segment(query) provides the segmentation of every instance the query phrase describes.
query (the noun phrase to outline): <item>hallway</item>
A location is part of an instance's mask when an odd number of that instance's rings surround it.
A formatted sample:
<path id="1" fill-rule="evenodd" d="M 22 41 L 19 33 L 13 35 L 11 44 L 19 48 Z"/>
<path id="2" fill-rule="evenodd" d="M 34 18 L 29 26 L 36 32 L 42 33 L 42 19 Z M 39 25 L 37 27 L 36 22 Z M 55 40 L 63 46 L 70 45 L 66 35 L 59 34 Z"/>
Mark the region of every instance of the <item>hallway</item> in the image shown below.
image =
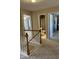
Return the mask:
<path id="1" fill-rule="evenodd" d="M 21 45 L 22 49 L 21 47 L 20 55 L 20 59 L 59 59 L 59 32 L 54 31 L 57 30 L 57 25 L 59 21 L 57 21 L 59 17 L 58 18 L 59 14 L 59 0 L 25 0 L 27 1 L 21 0 L 21 8 L 20 6 L 21 10 L 21 17 L 20 22 L 21 20 L 21 27 L 20 25 L 21 30 L 20 30 L 22 39 L 20 39 L 22 44 Z M 22 17 L 25 15 L 29 15 L 30 16 L 30 20 L 29 22 L 29 18 Z M 26 32 L 29 34 L 27 35 L 26 35 L 28 39 L 29 40 L 25 40 L 25 37 L 24 37 L 26 33 Z M 32 31 L 32 32 L 30 35 L 27 31 Z M 24 23 L 24 19 L 26 20 Z M 38 35 L 38 31 L 40 32 Z M 25 55 L 28 54 L 29 56 Z M 32 40 L 30 39 L 33 38 Z M 41 42 L 42 39 L 42 44 Z M 30 52 L 30 55 L 29 54 Z"/>
<path id="2" fill-rule="evenodd" d="M 43 40 L 42 44 L 43 43 L 40 47 L 39 47 L 32 53 L 31 54 L 29 57 L 27 57 L 21 54 L 20 58 L 23 59 L 59 59 L 59 42 L 54 40 Z"/>

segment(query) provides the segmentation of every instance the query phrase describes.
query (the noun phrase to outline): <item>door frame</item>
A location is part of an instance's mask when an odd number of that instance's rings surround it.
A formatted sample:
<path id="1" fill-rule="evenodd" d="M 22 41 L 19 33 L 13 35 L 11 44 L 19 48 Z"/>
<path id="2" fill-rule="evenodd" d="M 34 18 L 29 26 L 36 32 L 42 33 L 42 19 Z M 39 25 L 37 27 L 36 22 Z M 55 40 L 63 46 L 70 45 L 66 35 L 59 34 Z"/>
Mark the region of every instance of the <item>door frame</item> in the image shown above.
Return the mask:
<path id="1" fill-rule="evenodd" d="M 52 14 L 52 15 L 57 13 L 59 16 L 59 12 L 51 12 L 49 13 L 48 14 L 48 20 L 51 20 L 50 19 L 50 14 Z M 50 30 L 49 26 L 49 22 L 51 21 L 48 21 L 48 37 L 50 40 L 49 34 L 50 34 L 49 30 Z"/>
<path id="2" fill-rule="evenodd" d="M 46 20 L 46 13 L 41 13 L 41 14 L 38 14 L 38 25 L 40 30 L 40 15 L 45 15 L 45 20 Z M 46 23 L 45 23 L 46 24 Z M 45 25 L 46 26 L 46 25 Z"/>

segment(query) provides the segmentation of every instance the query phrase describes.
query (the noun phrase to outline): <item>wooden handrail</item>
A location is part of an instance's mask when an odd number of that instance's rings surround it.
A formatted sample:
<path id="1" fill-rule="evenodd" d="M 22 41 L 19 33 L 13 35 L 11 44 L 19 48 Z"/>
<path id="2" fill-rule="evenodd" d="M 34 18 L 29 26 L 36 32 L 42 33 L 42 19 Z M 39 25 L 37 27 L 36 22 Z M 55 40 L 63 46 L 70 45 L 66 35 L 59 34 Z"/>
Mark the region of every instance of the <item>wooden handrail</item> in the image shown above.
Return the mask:
<path id="1" fill-rule="evenodd" d="M 41 31 L 39 30 L 23 30 L 26 31 Z"/>

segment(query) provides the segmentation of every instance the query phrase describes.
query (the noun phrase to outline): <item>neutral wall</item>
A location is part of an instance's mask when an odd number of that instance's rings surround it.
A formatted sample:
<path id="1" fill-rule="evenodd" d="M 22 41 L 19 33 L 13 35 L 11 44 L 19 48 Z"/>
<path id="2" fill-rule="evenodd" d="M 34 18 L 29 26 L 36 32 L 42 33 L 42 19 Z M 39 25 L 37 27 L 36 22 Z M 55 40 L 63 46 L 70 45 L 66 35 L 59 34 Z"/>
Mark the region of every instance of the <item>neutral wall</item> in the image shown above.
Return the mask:
<path id="1" fill-rule="evenodd" d="M 48 13 L 59 12 L 59 8 L 57 7 L 51 7 L 53 8 L 49 8 L 37 11 L 32 12 L 32 16 L 33 24 L 33 29 L 38 29 L 36 30 L 40 29 L 39 24 L 40 24 L 39 19 L 39 17 L 37 16 L 44 14 L 42 15 L 46 15 L 46 20 L 45 18 L 46 23 L 45 21 L 46 26 L 45 24 L 47 36 L 48 36 L 48 19 L 49 21 L 48 17 Z"/>

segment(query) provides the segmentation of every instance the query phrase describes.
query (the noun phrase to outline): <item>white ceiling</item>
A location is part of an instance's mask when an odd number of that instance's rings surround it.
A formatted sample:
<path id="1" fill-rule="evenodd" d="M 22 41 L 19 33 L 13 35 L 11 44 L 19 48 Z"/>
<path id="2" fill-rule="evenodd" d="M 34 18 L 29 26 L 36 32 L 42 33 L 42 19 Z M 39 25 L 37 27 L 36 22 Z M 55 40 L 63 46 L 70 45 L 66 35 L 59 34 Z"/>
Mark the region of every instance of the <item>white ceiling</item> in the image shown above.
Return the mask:
<path id="1" fill-rule="evenodd" d="M 36 3 L 32 3 L 31 0 L 21 0 L 21 8 L 31 11 L 39 10 L 52 7 L 58 7 L 59 5 L 59 0 L 36 0 Z"/>

